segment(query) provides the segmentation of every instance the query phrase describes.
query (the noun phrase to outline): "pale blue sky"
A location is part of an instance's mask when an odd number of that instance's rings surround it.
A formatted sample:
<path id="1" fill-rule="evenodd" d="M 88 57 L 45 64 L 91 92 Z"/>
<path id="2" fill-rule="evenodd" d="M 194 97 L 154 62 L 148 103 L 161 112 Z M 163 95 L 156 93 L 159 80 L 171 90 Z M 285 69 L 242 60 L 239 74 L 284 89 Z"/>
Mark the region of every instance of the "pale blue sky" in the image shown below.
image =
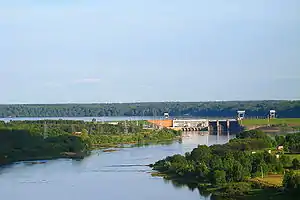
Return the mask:
<path id="1" fill-rule="evenodd" d="M 300 0 L 148 0 L 81 0 L 9 0 L 0 0 L 0 64 L 1 74 L 0 83 L 2 87 L 0 103 L 51 103 L 74 102 L 122 102 L 145 101 L 192 101 L 225 100 L 282 99 L 300 99 Z"/>

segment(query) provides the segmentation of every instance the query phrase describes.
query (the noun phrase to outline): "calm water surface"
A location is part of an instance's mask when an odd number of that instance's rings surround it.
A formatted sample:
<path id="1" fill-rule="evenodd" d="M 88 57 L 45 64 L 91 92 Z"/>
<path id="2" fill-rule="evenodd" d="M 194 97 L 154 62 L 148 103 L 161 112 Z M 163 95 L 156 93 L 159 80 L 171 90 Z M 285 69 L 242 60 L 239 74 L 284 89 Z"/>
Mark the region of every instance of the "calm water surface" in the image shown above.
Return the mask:
<path id="1" fill-rule="evenodd" d="M 151 169 L 145 166 L 138 166 L 149 164 L 170 155 L 178 153 L 182 154 L 193 149 L 199 144 L 209 144 L 224 143 L 228 141 L 229 137 L 212 135 L 208 136 L 202 136 L 199 134 L 195 133 L 183 138 L 182 143 L 177 142 L 167 145 L 152 145 L 140 147 L 126 148 L 120 149 L 116 152 L 110 152 L 94 151 L 92 155 L 81 161 L 68 160 L 64 159 L 50 161 L 45 164 L 41 164 L 31 165 L 22 163 L 13 165 L 0 170 L 0 193 L 1 199 L 10 200 L 22 200 L 26 199 L 35 200 L 98 200 L 115 200 L 119 199 L 128 200 L 151 200 L 156 199 L 175 200 L 190 199 L 188 200 L 209 199 L 209 197 L 201 196 L 198 190 L 191 190 L 184 186 L 179 187 L 158 177 L 152 177 L 150 173 Z"/>
<path id="2" fill-rule="evenodd" d="M 0 118 L 0 121 L 6 121 L 4 122 L 15 121 L 34 120 L 61 120 L 59 119 L 68 120 L 78 120 L 87 121 L 91 121 L 94 119 L 96 119 L 98 121 L 115 121 L 134 120 L 146 120 L 157 119 L 161 119 L 164 117 L 158 116 L 154 117 L 146 116 L 115 116 L 113 117 L 26 117 L 8 118 Z"/>

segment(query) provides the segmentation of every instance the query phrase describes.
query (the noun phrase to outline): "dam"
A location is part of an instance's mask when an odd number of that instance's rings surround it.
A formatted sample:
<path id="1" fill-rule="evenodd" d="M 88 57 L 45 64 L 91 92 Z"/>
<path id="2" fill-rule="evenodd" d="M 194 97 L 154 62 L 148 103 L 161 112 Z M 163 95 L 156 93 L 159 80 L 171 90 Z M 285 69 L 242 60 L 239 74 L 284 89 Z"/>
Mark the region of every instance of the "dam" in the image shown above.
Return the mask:
<path id="1" fill-rule="evenodd" d="M 181 130 L 185 132 L 196 131 L 203 131 L 216 132 L 218 133 L 223 132 L 227 132 L 236 133 L 242 130 L 243 129 L 239 122 L 239 120 L 235 119 L 163 119 L 161 120 L 148 120 L 148 122 L 154 125 L 158 128 L 165 128 L 177 130 Z"/>

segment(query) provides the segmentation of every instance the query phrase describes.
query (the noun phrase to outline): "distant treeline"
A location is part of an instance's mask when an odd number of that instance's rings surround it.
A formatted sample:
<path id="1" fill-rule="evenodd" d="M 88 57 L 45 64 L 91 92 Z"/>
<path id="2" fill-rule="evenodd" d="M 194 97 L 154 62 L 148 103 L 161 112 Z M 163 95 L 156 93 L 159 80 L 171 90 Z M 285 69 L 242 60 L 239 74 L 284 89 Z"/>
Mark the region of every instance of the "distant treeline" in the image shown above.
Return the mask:
<path id="1" fill-rule="evenodd" d="M 0 105 L 0 117 L 89 117 L 112 116 L 162 116 L 164 112 L 168 112 L 172 116 L 192 116 L 215 117 L 235 117 L 237 110 L 246 110 L 246 117 L 266 117 L 270 109 L 274 109 L 277 111 L 278 117 L 291 118 L 300 117 L 300 101 L 277 101 L 272 100 L 268 101 L 245 101 L 201 102 L 156 102 L 134 103 L 121 103 L 99 104 L 46 104 L 36 105 L 32 104 L 16 105 Z"/>

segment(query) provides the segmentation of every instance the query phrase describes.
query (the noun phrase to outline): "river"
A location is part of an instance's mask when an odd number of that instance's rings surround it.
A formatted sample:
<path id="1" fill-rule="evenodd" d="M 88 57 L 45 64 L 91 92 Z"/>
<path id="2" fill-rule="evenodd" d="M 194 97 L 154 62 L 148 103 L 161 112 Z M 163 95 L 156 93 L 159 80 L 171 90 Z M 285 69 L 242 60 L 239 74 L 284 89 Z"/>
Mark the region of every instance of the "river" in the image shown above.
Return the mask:
<path id="1" fill-rule="evenodd" d="M 164 117 L 162 116 L 154 116 L 156 117 L 150 116 L 105 116 L 103 117 L 25 117 L 7 118 L 0 118 L 0 121 L 6 121 L 4 122 L 15 121 L 23 121 L 30 120 L 28 121 L 43 120 L 61 120 L 59 119 L 66 120 L 76 120 L 87 121 L 91 121 L 94 119 L 96 119 L 98 121 L 116 121 L 135 120 L 146 120 L 157 119 L 161 119 Z"/>
<path id="2" fill-rule="evenodd" d="M 129 120 L 127 121 L 133 120 L 131 121 L 138 120 L 147 120 L 160 119 L 164 119 L 164 117 L 162 116 L 105 116 L 103 117 L 26 117 L 6 118 L 0 118 L 0 121 L 6 121 L 4 122 L 15 121 L 23 121 L 27 120 L 31 121 L 38 120 L 61 120 L 59 119 L 68 120 L 74 120 L 91 121 L 94 119 L 96 119 L 96 121 L 122 121 Z M 177 118 L 182 119 L 219 119 L 217 118 L 221 119 L 225 117 L 213 117 L 215 118 L 209 117 L 200 117 L 186 116 L 182 116 Z M 172 119 L 174 119 L 174 117 L 169 118 Z"/>
<path id="3" fill-rule="evenodd" d="M 22 163 L 16 164 L 0 169 L 0 193 L 1 199 L 12 200 L 22 200 L 26 199 L 35 200 L 88 200 L 92 199 L 115 200 L 119 199 L 128 200 L 151 200 L 155 199 L 178 200 L 187 199 L 191 200 L 198 199 L 210 199 L 201 195 L 198 190 L 191 190 L 185 186 L 180 187 L 159 177 L 152 177 L 150 173 L 151 169 L 145 165 L 152 163 L 167 156 L 179 153 L 180 154 L 190 151 L 199 144 L 222 144 L 228 142 L 229 136 L 203 135 L 196 133 L 183 137 L 182 142 L 176 142 L 166 145 L 151 145 L 139 147 L 125 148 L 118 149 L 118 151 L 113 152 L 93 151 L 91 155 L 80 161 L 65 159 L 52 160 L 44 164 L 30 164 Z"/>

